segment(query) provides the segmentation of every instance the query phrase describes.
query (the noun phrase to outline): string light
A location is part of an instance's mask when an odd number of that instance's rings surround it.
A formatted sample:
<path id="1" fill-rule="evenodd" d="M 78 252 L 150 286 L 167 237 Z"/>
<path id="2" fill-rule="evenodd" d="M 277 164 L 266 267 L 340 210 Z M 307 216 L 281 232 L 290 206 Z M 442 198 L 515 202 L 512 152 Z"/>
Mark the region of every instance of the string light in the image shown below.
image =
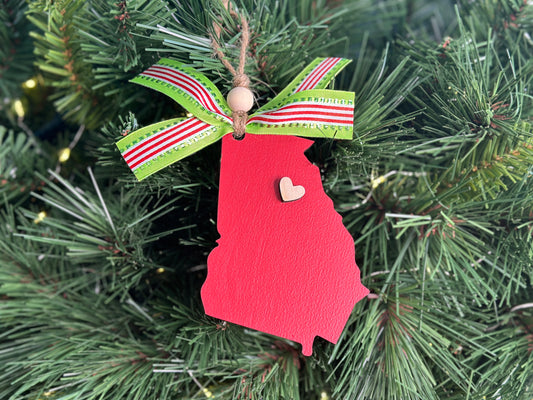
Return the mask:
<path id="1" fill-rule="evenodd" d="M 328 394 L 324 391 L 321 392 L 320 400 L 329 400 L 329 398 Z"/>
<path id="2" fill-rule="evenodd" d="M 371 183 L 371 185 L 373 189 L 377 188 L 380 184 L 384 183 L 387 179 L 387 177 L 385 176 L 381 176 L 377 178 L 372 180 Z"/>
<path id="3" fill-rule="evenodd" d="M 81 125 L 69 146 L 60 150 L 58 154 L 58 162 L 56 166 L 55 172 L 58 173 L 61 169 L 61 168 L 60 164 L 64 163 L 69 160 L 71 154 L 71 150 L 76 146 L 82 135 L 85 129 L 85 125 Z"/>
<path id="4" fill-rule="evenodd" d="M 23 86 L 29 89 L 35 88 L 37 85 L 37 81 L 35 79 L 31 78 L 25 82 L 24 81 Z"/>
<path id="5" fill-rule="evenodd" d="M 201 390 L 207 398 L 212 398 L 214 397 L 211 391 L 200 384 L 200 382 L 196 379 L 191 371 L 187 371 L 188 373 L 195 383 Z"/>
<path id="6" fill-rule="evenodd" d="M 386 182 L 389 177 L 397 174 L 403 176 L 410 176 L 419 177 L 424 176 L 427 174 L 425 173 L 413 172 L 403 171 L 399 171 L 393 170 L 395 171 L 390 171 L 383 175 L 373 179 L 371 179 L 371 185 L 373 190 L 383 183 Z"/>
<path id="7" fill-rule="evenodd" d="M 64 148 L 59 151 L 59 155 L 58 156 L 59 162 L 64 163 L 69 160 L 71 152 L 71 150 L 68 146 L 67 148 Z"/>
<path id="8" fill-rule="evenodd" d="M 164 271 L 166 270 L 162 267 L 159 268 L 155 271 L 159 274 L 166 272 Z"/>
<path id="9" fill-rule="evenodd" d="M 36 219 L 34 219 L 34 223 L 38 224 L 38 223 L 42 222 L 47 215 L 46 211 L 43 211 L 39 212 Z"/>
<path id="10" fill-rule="evenodd" d="M 17 99 L 13 104 L 13 108 L 15 112 L 19 118 L 23 118 L 25 114 L 24 108 L 21 100 L 19 99 Z"/>

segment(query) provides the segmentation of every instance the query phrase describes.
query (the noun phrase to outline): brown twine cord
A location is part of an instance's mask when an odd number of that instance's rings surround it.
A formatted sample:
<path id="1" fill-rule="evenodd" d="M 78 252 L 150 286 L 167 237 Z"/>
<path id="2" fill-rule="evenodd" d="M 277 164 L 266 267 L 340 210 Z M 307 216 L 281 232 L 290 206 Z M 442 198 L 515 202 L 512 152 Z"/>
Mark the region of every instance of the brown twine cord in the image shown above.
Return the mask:
<path id="1" fill-rule="evenodd" d="M 250 35 L 248 22 L 244 16 L 240 16 L 241 24 L 241 43 L 238 68 L 236 70 L 226 58 L 221 48 L 218 44 L 218 40 L 220 40 L 222 27 L 216 23 L 213 24 L 216 37 L 211 36 L 211 41 L 213 50 L 222 63 L 230 72 L 233 76 L 233 87 L 242 87 L 249 88 L 250 84 L 250 79 L 244 72 L 246 60 L 246 54 L 249 43 Z M 236 139 L 240 139 L 244 136 L 246 123 L 248 119 L 248 112 L 240 111 L 233 111 L 232 114 L 234 131 L 232 136 Z M 239 19 L 239 15 L 232 9 L 229 0 L 222 0 L 224 6 L 230 13 L 233 18 Z"/>

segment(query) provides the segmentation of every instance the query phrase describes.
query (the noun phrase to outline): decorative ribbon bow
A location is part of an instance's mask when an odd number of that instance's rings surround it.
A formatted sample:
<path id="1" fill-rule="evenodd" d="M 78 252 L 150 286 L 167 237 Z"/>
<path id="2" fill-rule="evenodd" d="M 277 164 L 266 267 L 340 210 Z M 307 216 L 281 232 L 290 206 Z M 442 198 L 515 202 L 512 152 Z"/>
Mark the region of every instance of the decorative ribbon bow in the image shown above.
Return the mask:
<path id="1" fill-rule="evenodd" d="M 125 160 L 137 178 L 141 180 L 163 168 L 215 142 L 233 131 L 231 112 L 222 94 L 206 76 L 183 64 L 169 59 L 162 59 L 131 81 L 159 91 L 169 96 L 195 116 L 188 118 L 178 118 L 168 120 L 145 127 L 134 132 L 117 142 L 117 146 Z M 324 89 L 340 70 L 344 68 L 350 61 L 342 58 L 317 58 L 309 65 L 284 89 L 274 98 L 249 117 L 246 127 L 246 133 L 255 134 L 276 134 L 326 138 L 351 139 L 353 132 L 354 102 L 354 93 L 342 91 Z"/>

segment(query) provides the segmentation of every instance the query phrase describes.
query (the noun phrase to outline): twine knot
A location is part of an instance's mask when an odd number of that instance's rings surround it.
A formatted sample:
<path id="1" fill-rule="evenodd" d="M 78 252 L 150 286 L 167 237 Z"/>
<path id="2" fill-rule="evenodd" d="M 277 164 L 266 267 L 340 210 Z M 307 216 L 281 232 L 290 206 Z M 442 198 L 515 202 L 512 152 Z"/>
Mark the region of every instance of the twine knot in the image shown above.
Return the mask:
<path id="1" fill-rule="evenodd" d="M 233 111 L 232 115 L 233 121 L 233 126 L 234 130 L 233 135 L 234 139 L 235 139 L 239 140 L 243 138 L 245 133 L 246 124 L 248 120 L 248 113 L 245 111 Z"/>
<path id="2" fill-rule="evenodd" d="M 250 84 L 250 80 L 248 76 L 244 73 L 240 74 L 238 73 L 234 76 L 233 81 L 233 87 L 242 87 L 249 88 Z"/>

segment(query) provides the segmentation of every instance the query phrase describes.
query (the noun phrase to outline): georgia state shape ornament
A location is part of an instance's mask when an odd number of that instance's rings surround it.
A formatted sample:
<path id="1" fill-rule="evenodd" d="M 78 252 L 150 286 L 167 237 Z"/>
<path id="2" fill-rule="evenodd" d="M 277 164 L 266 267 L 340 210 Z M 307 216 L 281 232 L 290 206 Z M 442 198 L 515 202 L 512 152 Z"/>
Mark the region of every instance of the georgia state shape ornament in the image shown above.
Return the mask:
<path id="1" fill-rule="evenodd" d="M 324 193 L 319 169 L 310 163 L 303 152 L 314 142 L 294 136 L 247 135 L 239 142 L 229 135 L 223 138 L 217 224 L 221 237 L 208 259 L 208 276 L 201 293 L 205 312 L 211 316 L 301 343 L 303 355 L 311 356 L 314 337 L 318 335 L 331 342 L 336 343 L 355 304 L 369 293 L 361 283 L 355 259 L 353 239 L 342 223 L 341 217 L 334 209 L 332 200 Z M 302 197 L 293 201 L 283 201 L 278 184 L 283 177 L 289 177 L 293 184 L 306 189 Z"/>

